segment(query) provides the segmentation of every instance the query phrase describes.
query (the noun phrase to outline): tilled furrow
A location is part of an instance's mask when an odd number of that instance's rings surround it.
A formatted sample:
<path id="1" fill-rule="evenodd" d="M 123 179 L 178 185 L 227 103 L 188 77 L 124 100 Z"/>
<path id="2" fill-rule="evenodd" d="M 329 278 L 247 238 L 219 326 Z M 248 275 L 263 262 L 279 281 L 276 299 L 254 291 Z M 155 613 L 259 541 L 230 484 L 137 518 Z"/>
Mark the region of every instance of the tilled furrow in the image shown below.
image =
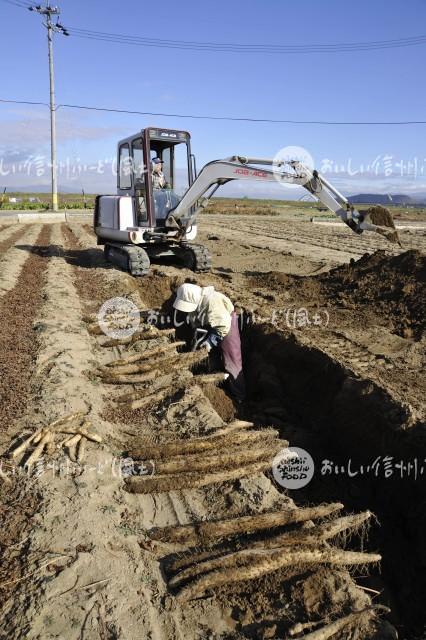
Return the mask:
<path id="1" fill-rule="evenodd" d="M 15 244 L 18 239 L 25 233 L 27 227 L 20 225 L 12 225 L 0 230 L 0 254 L 2 254 Z"/>
<path id="2" fill-rule="evenodd" d="M 0 297 L 4 295 L 15 287 L 18 278 L 24 265 L 31 254 L 39 236 L 40 232 L 40 225 L 32 225 L 29 227 L 24 227 L 22 232 L 18 236 L 19 244 L 14 243 L 10 245 L 0 258 Z"/>
<path id="3" fill-rule="evenodd" d="M 42 293 L 48 261 L 50 234 L 50 227 L 44 225 L 41 230 L 37 228 L 38 236 L 34 243 L 29 249 L 30 253 L 23 252 L 23 256 L 27 258 L 14 287 L 3 296 L 0 301 L 0 315 L 2 323 L 2 330 L 0 334 L 0 376 L 1 384 L 0 427 L 3 432 L 9 429 L 16 419 L 23 414 L 31 389 L 31 381 L 33 374 L 33 365 L 37 348 L 34 338 L 34 329 L 33 324 L 34 318 L 42 302 Z"/>

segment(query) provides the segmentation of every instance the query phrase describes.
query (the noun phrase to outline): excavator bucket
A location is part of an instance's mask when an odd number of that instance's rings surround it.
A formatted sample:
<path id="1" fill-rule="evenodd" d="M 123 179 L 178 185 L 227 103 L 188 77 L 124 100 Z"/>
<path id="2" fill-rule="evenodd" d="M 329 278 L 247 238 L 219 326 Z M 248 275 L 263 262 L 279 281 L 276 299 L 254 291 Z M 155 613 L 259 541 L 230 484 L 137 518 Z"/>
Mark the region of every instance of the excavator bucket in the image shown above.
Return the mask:
<path id="1" fill-rule="evenodd" d="M 399 235 L 397 230 L 390 210 L 385 207 L 378 205 L 371 207 L 367 210 L 362 211 L 365 221 L 370 223 L 376 226 L 376 232 L 386 237 L 391 242 L 402 246 Z"/>

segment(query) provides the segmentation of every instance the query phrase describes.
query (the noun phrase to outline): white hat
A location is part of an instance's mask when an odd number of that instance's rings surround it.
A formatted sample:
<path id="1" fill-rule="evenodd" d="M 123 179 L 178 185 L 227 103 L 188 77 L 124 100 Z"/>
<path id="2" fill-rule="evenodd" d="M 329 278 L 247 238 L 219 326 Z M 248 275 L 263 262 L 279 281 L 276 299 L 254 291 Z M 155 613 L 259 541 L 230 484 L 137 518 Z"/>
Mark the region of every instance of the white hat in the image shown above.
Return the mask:
<path id="1" fill-rule="evenodd" d="M 202 289 L 200 286 L 188 283 L 185 283 L 178 288 L 175 301 L 174 302 L 173 307 L 179 311 L 190 313 L 195 311 L 202 298 Z"/>

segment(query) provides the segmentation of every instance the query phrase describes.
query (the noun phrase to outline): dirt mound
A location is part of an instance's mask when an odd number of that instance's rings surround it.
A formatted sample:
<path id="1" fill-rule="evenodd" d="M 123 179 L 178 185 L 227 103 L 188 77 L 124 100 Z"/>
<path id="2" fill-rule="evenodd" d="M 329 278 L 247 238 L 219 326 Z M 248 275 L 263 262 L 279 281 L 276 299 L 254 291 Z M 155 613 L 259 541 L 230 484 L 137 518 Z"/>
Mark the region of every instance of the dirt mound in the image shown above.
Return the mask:
<path id="1" fill-rule="evenodd" d="M 426 257 L 416 250 L 411 250 L 396 256 L 387 256 L 383 250 L 370 255 L 366 254 L 359 260 L 337 268 L 318 278 L 322 285 L 322 293 L 330 298 L 338 299 L 342 306 L 355 305 L 369 306 L 380 315 L 385 315 L 393 326 L 394 331 L 405 337 L 414 337 L 420 340 L 424 327 L 424 311 L 426 300 Z"/>
<path id="2" fill-rule="evenodd" d="M 394 332 L 406 338 L 421 339 L 424 328 L 424 309 L 426 301 L 426 256 L 416 250 L 410 250 L 395 256 L 388 256 L 385 251 L 381 250 L 371 254 L 365 254 L 357 261 L 353 260 L 330 271 L 312 276 L 299 276 L 273 271 L 266 274 L 254 274 L 248 280 L 248 286 L 272 289 L 282 298 L 287 304 L 290 300 L 292 305 L 338 307 L 366 314 L 365 322 L 374 324 L 378 320 Z"/>

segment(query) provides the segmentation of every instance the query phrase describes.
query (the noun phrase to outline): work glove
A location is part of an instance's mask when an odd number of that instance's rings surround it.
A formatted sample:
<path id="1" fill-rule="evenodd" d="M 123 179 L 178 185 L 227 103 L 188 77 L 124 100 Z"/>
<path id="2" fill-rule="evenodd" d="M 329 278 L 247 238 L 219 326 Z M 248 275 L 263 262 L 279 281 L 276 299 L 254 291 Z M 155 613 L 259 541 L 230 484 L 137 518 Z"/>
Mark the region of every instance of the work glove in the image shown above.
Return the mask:
<path id="1" fill-rule="evenodd" d="M 208 354 L 211 351 L 212 347 L 212 345 L 207 341 L 209 340 L 205 340 L 205 341 L 201 343 L 199 348 L 200 350 L 203 349 L 207 351 Z"/>
<path id="2" fill-rule="evenodd" d="M 218 347 L 222 341 L 222 338 L 218 335 L 216 331 L 212 329 L 210 329 L 202 341 L 198 342 L 197 349 L 203 349 L 201 348 L 207 349 L 207 352 L 210 352 L 213 347 Z"/>

